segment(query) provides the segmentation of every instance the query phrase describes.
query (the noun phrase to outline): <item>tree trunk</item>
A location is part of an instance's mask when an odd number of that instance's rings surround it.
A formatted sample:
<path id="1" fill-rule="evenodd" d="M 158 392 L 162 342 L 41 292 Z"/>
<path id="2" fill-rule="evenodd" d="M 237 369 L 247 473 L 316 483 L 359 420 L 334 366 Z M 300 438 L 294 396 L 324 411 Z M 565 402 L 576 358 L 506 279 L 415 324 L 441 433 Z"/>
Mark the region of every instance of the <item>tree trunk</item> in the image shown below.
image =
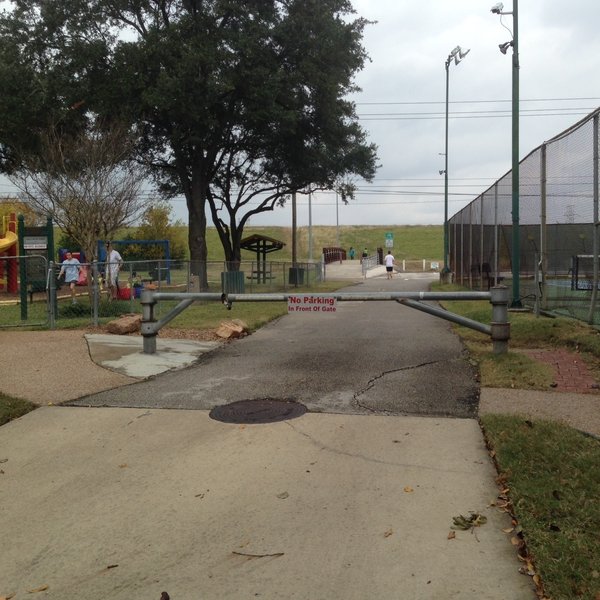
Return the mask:
<path id="1" fill-rule="evenodd" d="M 193 172 L 192 177 L 191 187 L 186 188 L 186 198 L 189 216 L 188 227 L 188 240 L 190 252 L 190 273 L 199 277 L 199 290 L 208 292 L 207 261 L 206 228 L 207 223 L 205 214 L 206 198 L 206 186 L 197 172 Z"/>

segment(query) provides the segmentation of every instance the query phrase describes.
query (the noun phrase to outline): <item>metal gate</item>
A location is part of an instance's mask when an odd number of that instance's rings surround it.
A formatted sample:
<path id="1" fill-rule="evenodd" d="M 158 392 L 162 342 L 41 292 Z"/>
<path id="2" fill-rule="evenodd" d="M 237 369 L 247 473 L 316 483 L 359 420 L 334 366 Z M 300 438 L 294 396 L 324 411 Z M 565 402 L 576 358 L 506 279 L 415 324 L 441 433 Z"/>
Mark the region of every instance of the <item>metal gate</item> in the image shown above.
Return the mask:
<path id="1" fill-rule="evenodd" d="M 508 321 L 508 305 L 509 295 L 507 286 L 497 286 L 486 292 L 405 292 L 339 293 L 301 294 L 305 297 L 309 297 L 322 302 L 330 299 L 338 301 L 395 301 L 410 307 L 489 335 L 493 343 L 493 350 L 495 354 L 507 353 L 508 349 L 508 342 L 510 335 L 510 325 Z M 146 291 L 141 293 L 143 352 L 147 354 L 154 354 L 156 350 L 156 338 L 159 330 L 196 301 L 208 301 L 221 302 L 229 311 L 235 302 L 287 302 L 298 294 L 287 293 L 245 294 L 191 293 L 174 293 Z M 489 300 L 492 306 L 492 315 L 491 324 L 487 325 L 425 303 L 429 301 L 442 301 L 445 300 Z M 162 300 L 180 300 L 179 304 L 158 321 L 155 317 L 156 304 Z"/>

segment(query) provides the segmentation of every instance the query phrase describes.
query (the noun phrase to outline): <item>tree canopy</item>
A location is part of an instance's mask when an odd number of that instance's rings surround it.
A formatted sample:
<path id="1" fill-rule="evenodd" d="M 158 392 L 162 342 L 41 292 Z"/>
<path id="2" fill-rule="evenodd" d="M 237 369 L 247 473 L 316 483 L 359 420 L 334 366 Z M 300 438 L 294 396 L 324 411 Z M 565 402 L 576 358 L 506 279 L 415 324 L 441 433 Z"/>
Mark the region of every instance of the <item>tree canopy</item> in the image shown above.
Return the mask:
<path id="1" fill-rule="evenodd" d="M 14 9 L 0 18 L 0 49 L 9 51 L 0 58 L 0 73 L 8 77 L 10 91 L 0 90 L 0 110 L 10 110 L 10 121 L 0 128 L 0 164 L 5 170 L 19 168 L 19 153 L 39 151 L 39 135 L 49 115 L 65 129 L 79 128 L 92 114 L 127 122 L 136 136 L 136 157 L 148 168 L 165 197 L 184 194 L 189 214 L 189 247 L 194 271 L 206 285 L 202 264 L 206 261 L 205 214 L 208 203 L 228 258 L 236 259 L 243 226 L 251 216 L 282 203 L 291 192 L 307 188 L 331 188 L 339 178 L 353 173 L 369 179 L 375 172 L 376 151 L 357 122 L 354 105 L 345 98 L 354 88 L 353 78 L 367 58 L 361 42 L 366 20 L 354 17 L 351 3 L 345 0 L 13 0 Z M 31 123 L 23 136 L 22 124 Z"/>

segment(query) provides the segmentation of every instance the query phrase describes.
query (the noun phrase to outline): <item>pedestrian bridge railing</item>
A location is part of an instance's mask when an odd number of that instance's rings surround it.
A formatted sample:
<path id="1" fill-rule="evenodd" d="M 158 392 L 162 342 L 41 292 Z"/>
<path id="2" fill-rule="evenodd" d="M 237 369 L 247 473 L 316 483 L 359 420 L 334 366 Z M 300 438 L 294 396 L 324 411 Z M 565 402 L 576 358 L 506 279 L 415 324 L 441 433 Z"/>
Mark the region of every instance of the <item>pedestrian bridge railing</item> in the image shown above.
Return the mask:
<path id="1" fill-rule="evenodd" d="M 156 340 L 159 330 L 196 301 L 208 301 L 221 302 L 229 311 L 235 302 L 289 302 L 291 298 L 300 295 L 317 299 L 334 299 L 341 302 L 348 301 L 395 301 L 407 306 L 475 330 L 490 336 L 493 343 L 493 350 L 495 354 L 507 353 L 510 334 L 510 325 L 508 321 L 508 307 L 509 295 L 507 286 L 497 286 L 486 292 L 372 292 L 368 293 L 356 292 L 339 292 L 312 294 L 308 293 L 257 293 L 251 294 L 182 293 L 143 291 L 141 295 L 142 313 L 141 333 L 143 337 L 143 353 L 148 354 L 156 354 Z M 425 302 L 426 301 L 448 301 L 489 300 L 492 306 L 492 317 L 489 325 L 464 317 Z M 180 301 L 173 309 L 159 320 L 155 319 L 155 308 L 158 302 L 163 300 L 176 300 Z"/>

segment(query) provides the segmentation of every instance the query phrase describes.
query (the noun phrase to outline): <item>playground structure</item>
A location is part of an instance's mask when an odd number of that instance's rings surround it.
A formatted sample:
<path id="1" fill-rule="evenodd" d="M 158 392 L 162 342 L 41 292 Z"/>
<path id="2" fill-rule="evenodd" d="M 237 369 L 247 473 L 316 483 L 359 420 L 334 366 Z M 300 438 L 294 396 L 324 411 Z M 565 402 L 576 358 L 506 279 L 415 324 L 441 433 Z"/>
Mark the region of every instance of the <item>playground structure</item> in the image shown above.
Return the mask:
<path id="1" fill-rule="evenodd" d="M 16 260 L 18 249 L 17 223 L 15 213 L 3 218 L 1 234 L 4 236 L 0 238 L 0 292 L 5 291 L 12 294 L 16 294 L 18 290 L 17 261 Z M 5 258 L 13 260 L 1 260 Z"/>

